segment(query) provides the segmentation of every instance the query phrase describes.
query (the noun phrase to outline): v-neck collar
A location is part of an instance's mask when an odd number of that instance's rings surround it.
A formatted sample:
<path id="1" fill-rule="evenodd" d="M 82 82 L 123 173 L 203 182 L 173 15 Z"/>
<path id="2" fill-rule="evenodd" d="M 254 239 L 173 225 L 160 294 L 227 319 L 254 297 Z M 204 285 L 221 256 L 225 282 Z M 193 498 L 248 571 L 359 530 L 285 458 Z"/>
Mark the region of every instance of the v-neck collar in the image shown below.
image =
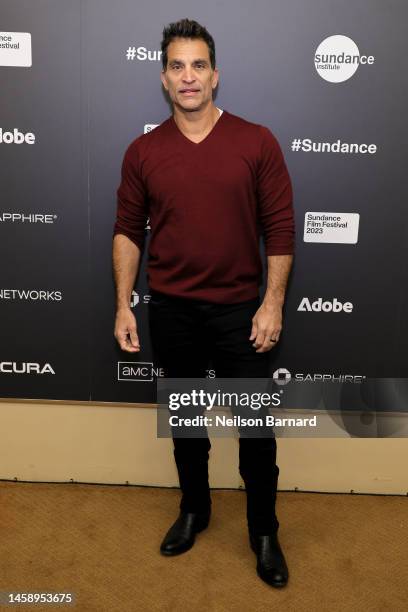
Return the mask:
<path id="1" fill-rule="evenodd" d="M 171 115 L 170 119 L 174 129 L 176 132 L 185 142 L 194 147 L 198 147 L 203 144 L 207 142 L 214 133 L 219 129 L 219 125 L 223 120 L 224 116 L 226 112 L 224 108 L 222 112 L 209 133 L 208 133 L 204 139 L 197 143 L 188 138 L 180 129 L 174 119 L 174 115 Z"/>

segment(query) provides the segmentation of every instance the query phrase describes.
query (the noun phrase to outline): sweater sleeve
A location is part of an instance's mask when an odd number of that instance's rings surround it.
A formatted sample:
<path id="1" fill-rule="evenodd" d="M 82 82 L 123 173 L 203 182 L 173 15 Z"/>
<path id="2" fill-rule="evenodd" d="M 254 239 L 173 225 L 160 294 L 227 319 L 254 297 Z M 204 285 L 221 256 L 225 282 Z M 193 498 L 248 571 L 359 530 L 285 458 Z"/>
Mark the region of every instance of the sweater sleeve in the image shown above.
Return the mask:
<path id="1" fill-rule="evenodd" d="M 126 151 L 123 160 L 121 170 L 121 181 L 117 193 L 117 208 L 116 219 L 113 231 L 113 237 L 117 234 L 124 234 L 138 246 L 141 252 L 143 252 L 145 240 L 145 231 L 148 215 L 148 208 L 146 192 L 140 173 L 139 161 L 139 157 L 137 153 L 137 148 L 133 142 Z"/>
<path id="2" fill-rule="evenodd" d="M 261 134 L 261 150 L 257 173 L 257 192 L 259 217 L 264 237 L 266 255 L 279 255 L 292 254 L 294 250 L 295 227 L 294 223 L 293 194 L 291 181 L 279 143 L 270 130 L 264 126 L 260 126 Z"/>

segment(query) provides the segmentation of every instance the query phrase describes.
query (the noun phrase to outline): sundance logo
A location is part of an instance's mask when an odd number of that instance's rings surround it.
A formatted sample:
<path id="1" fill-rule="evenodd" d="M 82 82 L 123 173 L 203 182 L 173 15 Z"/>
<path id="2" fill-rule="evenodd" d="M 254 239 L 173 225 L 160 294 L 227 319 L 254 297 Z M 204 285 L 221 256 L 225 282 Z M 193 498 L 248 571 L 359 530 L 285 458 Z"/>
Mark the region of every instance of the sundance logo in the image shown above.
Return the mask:
<path id="1" fill-rule="evenodd" d="M 154 368 L 153 363 L 151 362 L 118 362 L 118 381 L 145 382 L 152 382 L 154 377 L 163 377 L 164 373 L 162 368 Z"/>
<path id="2" fill-rule="evenodd" d="M 0 32 L 0 66 L 31 67 L 32 63 L 31 34 L 26 32 Z"/>
<path id="3" fill-rule="evenodd" d="M 7 374 L 56 374 L 52 367 L 49 363 L 42 365 L 38 363 L 24 362 L 20 363 L 12 362 L 0 362 L 0 373 Z"/>
<path id="4" fill-rule="evenodd" d="M 331 82 L 342 82 L 347 80 L 354 75 L 360 65 L 370 65 L 374 63 L 374 56 L 361 55 L 356 43 L 349 37 L 342 35 L 334 35 L 323 40 L 316 49 L 314 61 L 317 72 L 324 80 Z"/>
<path id="5" fill-rule="evenodd" d="M 353 309 L 353 304 L 349 302 L 342 303 L 335 298 L 330 301 L 323 301 L 323 298 L 319 298 L 311 303 L 308 297 L 304 297 L 301 301 L 298 307 L 297 311 L 322 312 L 331 312 L 338 313 L 340 312 L 351 313 Z"/>
<path id="6" fill-rule="evenodd" d="M 14 128 L 13 132 L 9 131 L 3 132 L 3 128 L 0 128 L 0 144 L 24 144 L 22 143 L 31 144 L 35 144 L 35 135 L 30 132 L 25 133 L 20 132 L 17 128 Z"/>

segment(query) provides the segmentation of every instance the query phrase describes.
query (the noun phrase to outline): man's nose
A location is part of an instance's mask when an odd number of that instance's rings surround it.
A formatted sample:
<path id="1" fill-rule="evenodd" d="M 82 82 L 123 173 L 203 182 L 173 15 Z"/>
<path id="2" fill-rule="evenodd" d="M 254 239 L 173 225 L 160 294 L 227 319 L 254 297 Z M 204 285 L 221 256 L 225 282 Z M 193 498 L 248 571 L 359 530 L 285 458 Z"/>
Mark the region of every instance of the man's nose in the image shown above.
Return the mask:
<path id="1" fill-rule="evenodd" d="M 182 80 L 189 83 L 189 84 L 195 80 L 195 79 L 192 68 L 186 67 L 183 73 L 183 78 Z"/>

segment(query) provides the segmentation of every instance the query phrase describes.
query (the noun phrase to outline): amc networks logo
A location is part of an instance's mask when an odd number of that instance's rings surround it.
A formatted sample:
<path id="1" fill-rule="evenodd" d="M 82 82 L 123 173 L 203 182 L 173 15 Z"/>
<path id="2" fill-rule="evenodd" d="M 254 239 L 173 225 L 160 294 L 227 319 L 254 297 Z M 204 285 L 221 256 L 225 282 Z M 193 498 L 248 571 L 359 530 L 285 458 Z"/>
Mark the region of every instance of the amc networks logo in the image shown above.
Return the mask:
<path id="1" fill-rule="evenodd" d="M 134 362 L 136 361 L 128 362 L 119 361 L 118 364 L 118 381 L 141 382 L 153 382 L 154 378 L 165 376 L 163 368 L 155 367 L 152 362 Z"/>

